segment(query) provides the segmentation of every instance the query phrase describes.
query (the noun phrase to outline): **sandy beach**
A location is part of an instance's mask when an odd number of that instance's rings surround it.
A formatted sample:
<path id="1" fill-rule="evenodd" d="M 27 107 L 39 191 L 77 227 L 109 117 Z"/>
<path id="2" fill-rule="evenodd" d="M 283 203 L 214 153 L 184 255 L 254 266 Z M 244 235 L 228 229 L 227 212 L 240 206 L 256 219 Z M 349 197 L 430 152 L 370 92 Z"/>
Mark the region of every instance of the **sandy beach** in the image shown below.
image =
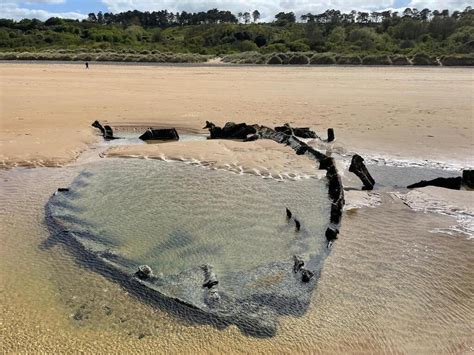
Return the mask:
<path id="1" fill-rule="evenodd" d="M 404 187 L 415 179 L 456 176 L 462 168 L 474 167 L 474 70 L 466 68 L 374 67 L 272 67 L 93 65 L 87 71 L 82 64 L 0 63 L 0 194 L 3 198 L 0 209 L 0 353 L 33 352 L 89 352 L 246 353 L 251 349 L 258 353 L 470 353 L 474 347 L 472 332 L 474 209 L 470 191 L 455 191 L 436 187 L 408 190 Z M 45 218 L 45 206 L 58 187 L 70 187 L 78 176 L 102 172 L 104 187 L 90 196 L 108 204 L 108 179 L 121 179 L 103 167 L 108 165 L 132 173 L 136 165 L 143 169 L 125 181 L 140 184 L 147 169 L 154 169 L 156 183 L 164 174 L 157 166 L 171 160 L 174 168 L 201 169 L 189 176 L 198 181 L 201 175 L 211 178 L 202 182 L 204 194 L 212 183 L 214 168 L 230 182 L 218 191 L 224 195 L 235 187 L 231 181 L 268 178 L 281 189 L 322 182 L 314 161 L 270 140 L 243 142 L 205 139 L 206 131 L 202 129 L 206 119 L 220 125 L 228 121 L 255 123 L 272 126 L 288 123 L 312 128 L 325 139 L 327 127 L 335 128 L 336 142 L 329 144 L 317 139 L 307 141 L 310 146 L 334 157 L 345 191 L 345 205 L 340 233 L 322 270 L 308 310 L 299 316 L 281 315 L 275 337 L 254 337 L 243 333 L 238 327 L 194 322 L 170 307 L 153 305 L 122 287 L 118 282 L 80 262 L 66 242 L 45 246 L 54 237 Z M 361 191 L 361 181 L 347 170 L 353 151 L 364 156 L 378 185 L 372 192 Z M 141 131 L 148 127 L 176 127 L 183 139 L 177 142 L 146 144 L 136 139 Z M 245 205 L 267 212 L 255 196 L 257 191 L 252 184 L 241 197 L 248 203 L 231 203 L 237 211 L 230 220 L 245 222 L 237 209 L 248 210 Z M 97 130 L 90 126 L 95 119 L 112 126 L 123 139 L 105 143 Z M 157 183 L 140 186 L 146 198 L 165 198 Z M 65 203 L 66 216 L 70 217 L 94 212 Z M 101 209 L 106 216 L 118 210 L 127 212 L 120 199 Z M 249 240 L 259 231 L 259 223 L 247 225 Z M 92 179 L 76 185 L 86 192 L 96 181 Z M 162 239 L 159 228 L 149 236 L 152 244 Z M 146 219 L 157 224 L 167 216 L 158 214 Z M 135 205 L 139 212 L 149 206 L 138 198 Z M 282 204 L 282 227 L 294 229 L 285 219 Z M 184 215 L 190 211 L 173 198 Z M 408 161 L 400 166 L 390 165 L 387 161 Z M 176 182 L 186 184 L 187 179 L 180 175 Z M 281 239 L 277 225 L 273 236 Z M 201 211 L 214 227 L 212 217 Z M 409 162 L 423 162 L 415 167 Z M 293 233 L 296 242 L 301 235 Z"/>
<path id="2" fill-rule="evenodd" d="M 474 71 L 468 68 L 344 67 L 207 67 L 91 65 L 91 69 L 85 70 L 82 64 L 24 64 L 0 63 L 1 101 L 0 164 L 5 167 L 19 166 L 60 165 L 72 160 L 91 143 L 98 140 L 97 132 L 89 126 L 95 119 L 112 124 L 138 124 L 170 127 L 199 131 L 207 119 L 221 125 L 228 121 L 266 124 L 272 126 L 288 122 L 294 125 L 308 126 L 324 137 L 327 127 L 334 127 L 339 143 L 352 151 L 369 154 L 388 155 L 395 157 L 459 162 L 463 165 L 472 165 L 473 133 Z"/>

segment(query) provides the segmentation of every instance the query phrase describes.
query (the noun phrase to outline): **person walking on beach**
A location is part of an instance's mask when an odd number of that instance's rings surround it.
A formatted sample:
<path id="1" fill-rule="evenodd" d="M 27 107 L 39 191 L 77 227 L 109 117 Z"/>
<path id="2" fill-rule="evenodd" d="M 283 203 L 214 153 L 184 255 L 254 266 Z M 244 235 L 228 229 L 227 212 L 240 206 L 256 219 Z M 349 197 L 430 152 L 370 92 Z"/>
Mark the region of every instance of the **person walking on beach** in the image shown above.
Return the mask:
<path id="1" fill-rule="evenodd" d="M 85 62 L 85 65 L 86 69 L 89 69 L 89 63 L 87 62 Z"/>

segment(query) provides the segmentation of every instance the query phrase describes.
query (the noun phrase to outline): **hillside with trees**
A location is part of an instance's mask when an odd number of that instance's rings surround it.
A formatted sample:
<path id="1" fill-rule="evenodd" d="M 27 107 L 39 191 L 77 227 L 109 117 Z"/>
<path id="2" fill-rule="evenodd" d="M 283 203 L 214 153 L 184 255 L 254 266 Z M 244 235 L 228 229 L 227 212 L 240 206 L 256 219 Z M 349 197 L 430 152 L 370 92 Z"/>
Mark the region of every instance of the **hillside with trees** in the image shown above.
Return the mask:
<path id="1" fill-rule="evenodd" d="M 466 64 L 471 63 L 474 50 L 474 10 L 469 7 L 461 11 L 436 10 L 407 8 L 401 13 L 389 11 L 343 13 L 337 10 L 328 10 L 320 14 L 308 13 L 297 18 L 293 12 L 276 14 L 273 22 L 261 22 L 259 10 L 235 14 L 215 9 L 198 13 L 158 11 L 154 12 L 130 11 L 116 14 L 110 13 L 92 13 L 83 21 L 57 18 L 51 18 L 43 22 L 36 19 L 24 19 L 20 21 L 0 19 L 0 59 L 37 59 L 200 62 L 216 56 L 224 57 L 226 62 L 245 63 L 293 64 L 311 64 L 388 64 L 402 64 L 405 60 L 396 58 L 409 58 L 410 64 L 423 63 L 428 64 L 439 63 L 440 58 L 456 58 Z"/>

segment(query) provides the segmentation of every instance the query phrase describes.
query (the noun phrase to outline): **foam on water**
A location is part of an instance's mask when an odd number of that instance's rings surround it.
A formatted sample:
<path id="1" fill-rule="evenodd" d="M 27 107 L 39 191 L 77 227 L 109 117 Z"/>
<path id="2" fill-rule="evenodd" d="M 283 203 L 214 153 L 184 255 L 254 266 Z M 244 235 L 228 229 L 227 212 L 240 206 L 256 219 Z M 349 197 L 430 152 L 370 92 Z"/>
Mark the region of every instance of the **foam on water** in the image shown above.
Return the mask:
<path id="1" fill-rule="evenodd" d="M 341 163 L 347 168 L 349 167 L 351 158 L 355 153 L 362 155 L 366 164 L 372 165 L 393 167 L 406 168 L 416 168 L 451 171 L 455 172 L 459 172 L 465 169 L 470 169 L 474 168 L 474 160 L 471 158 L 464 161 L 458 160 L 440 161 L 429 159 L 422 159 L 414 157 L 398 157 L 370 152 L 354 152 L 350 150 L 343 144 L 337 141 L 331 143 L 327 143 L 322 140 L 305 140 L 307 143 L 316 148 L 338 157 L 342 159 Z"/>
<path id="2" fill-rule="evenodd" d="M 457 223 L 447 227 L 439 227 L 432 230 L 434 232 L 439 232 L 454 235 L 464 234 L 470 239 L 474 239 L 474 206 L 471 195 L 473 193 L 469 191 L 452 191 L 441 188 L 431 187 L 412 190 L 406 193 L 398 192 L 391 193 L 398 197 L 407 205 L 415 211 L 419 211 L 439 214 L 454 217 Z M 460 194 L 467 198 L 461 199 Z"/>

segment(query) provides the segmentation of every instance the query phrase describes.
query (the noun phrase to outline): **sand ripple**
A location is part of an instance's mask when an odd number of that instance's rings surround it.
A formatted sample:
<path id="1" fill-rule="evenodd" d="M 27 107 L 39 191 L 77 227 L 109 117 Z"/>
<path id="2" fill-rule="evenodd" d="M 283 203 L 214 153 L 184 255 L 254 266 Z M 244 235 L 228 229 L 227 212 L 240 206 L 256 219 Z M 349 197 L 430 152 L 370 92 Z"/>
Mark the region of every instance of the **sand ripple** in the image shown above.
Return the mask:
<path id="1" fill-rule="evenodd" d="M 252 174 L 266 179 L 285 180 L 298 180 L 312 178 L 319 178 L 324 176 L 324 172 L 318 170 L 316 163 L 303 156 L 296 156 L 290 148 L 283 147 L 274 142 L 266 140 L 245 143 L 233 141 L 215 140 L 209 141 L 198 141 L 176 142 L 163 144 L 116 146 L 109 149 L 104 155 L 108 157 L 155 159 L 171 162 L 180 161 L 187 164 L 211 169 L 226 170 L 239 174 Z"/>

